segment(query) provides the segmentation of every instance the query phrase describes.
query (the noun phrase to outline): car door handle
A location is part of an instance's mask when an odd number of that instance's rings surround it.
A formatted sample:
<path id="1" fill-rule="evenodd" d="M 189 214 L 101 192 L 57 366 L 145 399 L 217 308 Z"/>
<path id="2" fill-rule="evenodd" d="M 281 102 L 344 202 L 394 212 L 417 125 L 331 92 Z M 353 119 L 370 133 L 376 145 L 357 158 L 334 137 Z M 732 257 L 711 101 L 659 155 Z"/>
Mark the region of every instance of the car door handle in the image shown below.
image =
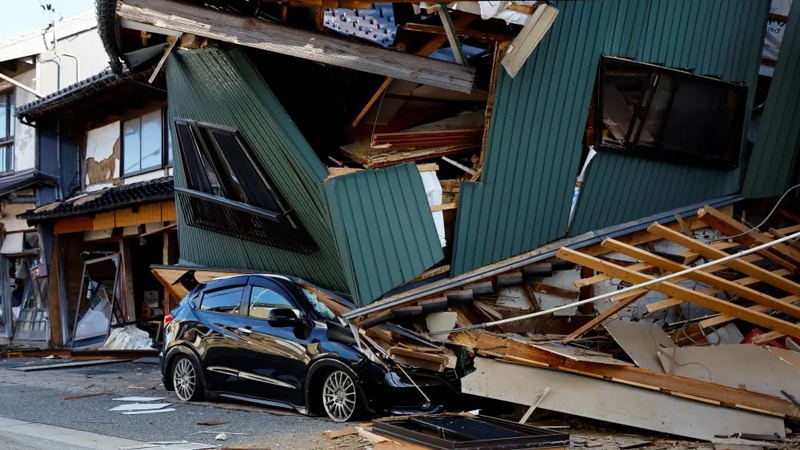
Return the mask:
<path id="1" fill-rule="evenodd" d="M 247 334 L 252 334 L 253 330 L 249 327 L 241 327 L 236 329 L 238 330 L 236 331 Z"/>

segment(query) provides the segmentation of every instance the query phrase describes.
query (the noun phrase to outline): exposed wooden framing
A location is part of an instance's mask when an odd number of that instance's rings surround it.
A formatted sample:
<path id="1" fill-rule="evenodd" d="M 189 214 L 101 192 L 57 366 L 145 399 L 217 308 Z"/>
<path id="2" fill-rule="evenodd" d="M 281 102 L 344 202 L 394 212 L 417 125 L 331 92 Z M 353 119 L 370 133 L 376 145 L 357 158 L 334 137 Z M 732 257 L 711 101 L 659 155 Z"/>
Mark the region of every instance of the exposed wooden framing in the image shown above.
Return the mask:
<path id="1" fill-rule="evenodd" d="M 736 236 L 734 240 L 741 242 L 746 245 L 751 246 L 768 243 L 772 240 L 757 230 L 750 231 L 749 227 L 737 221 L 733 217 L 722 213 L 709 206 L 699 209 L 698 218 L 710 226 L 720 231 L 727 236 Z M 778 244 L 759 253 L 775 262 L 780 264 L 797 272 L 800 264 L 800 252 L 784 244 Z M 736 235 L 747 233 L 740 236 Z"/>
<path id="2" fill-rule="evenodd" d="M 486 41 L 501 41 L 501 42 L 513 40 L 514 36 L 497 33 L 490 33 L 477 30 L 471 30 L 463 28 L 456 28 L 455 33 L 459 36 Z M 433 25 L 413 23 L 406 23 L 401 27 L 405 30 L 430 33 L 446 36 L 445 28 Z"/>
<path id="3" fill-rule="evenodd" d="M 737 319 L 737 318 L 729 315 L 721 314 L 698 322 L 699 326 L 703 328 L 709 328 L 725 324 L 729 322 Z M 791 295 L 778 299 L 782 302 L 796 304 L 800 303 L 800 296 Z M 754 305 L 749 307 L 749 309 L 755 312 L 767 312 L 771 309 L 762 305 Z"/>
<path id="4" fill-rule="evenodd" d="M 752 341 L 756 345 L 766 343 L 773 340 L 778 339 L 786 336 L 781 333 L 772 331 L 774 332 L 765 333 L 755 337 Z"/>
<path id="5" fill-rule="evenodd" d="M 448 203 L 436 205 L 431 206 L 431 212 L 450 210 L 456 209 L 458 207 L 458 203 L 456 202 L 452 202 L 454 203 Z"/>
<path id="6" fill-rule="evenodd" d="M 167 0 L 126 0 L 118 9 L 119 18 L 167 28 L 186 33 L 192 33 L 209 38 L 331 65 L 395 78 L 467 93 L 473 92 L 475 68 L 376 47 L 253 18 L 245 17 L 191 4 Z"/>
<path id="7" fill-rule="evenodd" d="M 439 180 L 443 192 L 450 193 L 459 193 L 461 180 Z"/>
<path id="8" fill-rule="evenodd" d="M 448 264 L 443 266 L 431 269 L 423 273 L 411 281 L 412 282 L 418 281 L 432 277 L 438 275 L 448 273 L 450 272 L 451 266 Z"/>
<path id="9" fill-rule="evenodd" d="M 800 295 L 800 285 L 784 278 L 781 276 L 742 260 L 732 260 L 724 263 L 724 265 L 751 277 L 756 278 L 788 293 L 796 295 Z M 659 224 L 653 224 L 647 229 L 652 234 L 668 240 L 674 243 L 696 252 L 706 258 L 712 260 L 723 258 L 729 255 L 726 253 L 694 239 L 681 234 Z"/>
<path id="10" fill-rule="evenodd" d="M 783 302 L 771 296 L 762 293 L 743 285 L 732 282 L 703 271 L 699 270 L 687 274 L 687 277 L 704 284 L 729 292 L 757 303 L 778 310 L 796 318 L 800 318 L 800 308 L 788 303 Z M 654 254 L 609 238 L 603 242 L 603 246 L 613 250 L 654 265 L 660 268 L 674 273 L 688 269 L 689 267 Z"/>
<path id="11" fill-rule="evenodd" d="M 762 313 L 694 291 L 670 282 L 661 282 L 651 286 L 650 289 L 671 296 L 681 298 L 690 303 L 715 311 L 734 316 L 751 323 L 795 337 L 800 337 L 800 325 L 783 321 Z M 655 278 L 634 272 L 599 259 L 567 248 L 561 248 L 557 253 L 558 257 L 583 266 L 587 266 L 627 282 L 635 284 L 645 283 Z"/>
<path id="12" fill-rule="evenodd" d="M 10 83 L 16 87 L 21 89 L 37 97 L 42 99 L 43 95 L 34 89 L 27 86 L 10 77 L 0 73 L 0 79 L 1 79 Z"/>
<path id="13" fill-rule="evenodd" d="M 771 228 L 770 229 L 770 234 L 775 238 L 782 238 L 787 236 L 788 235 L 784 233 L 777 229 Z M 800 243 L 796 242 L 797 241 L 793 241 L 789 243 L 789 245 L 794 248 L 800 250 Z"/>
<path id="14" fill-rule="evenodd" d="M 446 33 L 447 38 L 453 53 L 455 61 L 459 64 L 466 65 L 467 61 L 461 44 L 456 33 L 456 28 L 445 3 L 436 3 L 435 6 L 437 13 L 440 18 Z"/>
<path id="15" fill-rule="evenodd" d="M 476 348 L 480 352 L 489 351 L 497 355 L 505 356 L 507 360 L 549 368 L 636 386 L 647 389 L 657 390 L 664 393 L 730 407 L 749 410 L 774 415 L 790 417 L 800 417 L 800 408 L 783 399 L 767 395 L 698 380 L 659 373 L 631 366 L 624 366 L 571 360 L 565 357 L 530 346 L 523 342 L 483 333 L 478 336 Z"/>
<path id="16" fill-rule="evenodd" d="M 132 260 L 130 239 L 120 239 L 119 243 L 121 256 L 122 269 L 120 272 L 123 302 L 125 316 L 127 321 L 136 321 L 136 316 L 135 299 L 133 285 Z"/>
<path id="17" fill-rule="evenodd" d="M 493 63 L 485 113 L 484 131 L 482 141 L 478 165 L 479 172 L 473 176 L 472 181 L 478 181 L 482 172 L 489 139 L 490 128 L 494 105 L 499 72 L 501 69 L 501 64 L 502 57 L 510 46 L 510 42 L 507 41 L 503 42 L 499 42 L 494 45 Z"/>
<path id="18" fill-rule="evenodd" d="M 356 118 L 352 124 L 353 128 L 357 126 L 387 89 L 393 80 L 393 77 L 387 77 Z M 424 57 L 430 56 L 434 52 L 440 48 L 447 40 L 446 36 L 436 36 L 415 53 L 416 55 Z M 469 25 L 472 21 L 476 19 L 475 15 L 465 14 L 457 17 L 454 22 L 456 27 L 461 27 Z"/>
<path id="19" fill-rule="evenodd" d="M 545 284 L 537 281 L 534 281 L 529 284 L 534 291 L 571 299 L 577 299 L 580 295 L 580 291 L 571 290 Z"/>
<path id="20" fill-rule="evenodd" d="M 645 307 L 648 313 L 650 313 L 681 304 L 684 301 L 673 297 L 657 302 L 646 305 Z M 752 277 L 746 277 L 731 281 L 734 283 L 744 286 L 749 286 L 761 282 L 760 280 Z M 710 288 L 706 288 L 698 291 L 708 295 L 714 295 L 724 291 L 723 289 Z M 783 276 L 786 276 L 793 273 L 787 269 L 781 269 L 773 273 Z"/>

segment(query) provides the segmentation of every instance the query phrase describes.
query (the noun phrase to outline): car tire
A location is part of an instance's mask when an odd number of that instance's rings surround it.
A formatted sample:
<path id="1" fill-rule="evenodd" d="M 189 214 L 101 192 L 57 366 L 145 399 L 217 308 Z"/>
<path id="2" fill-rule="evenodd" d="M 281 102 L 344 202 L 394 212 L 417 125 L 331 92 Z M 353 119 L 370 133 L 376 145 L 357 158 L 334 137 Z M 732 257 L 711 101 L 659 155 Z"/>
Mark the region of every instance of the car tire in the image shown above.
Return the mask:
<path id="1" fill-rule="evenodd" d="M 177 355 L 171 366 L 171 372 L 170 374 L 175 393 L 182 402 L 201 400 L 204 398 L 204 382 L 198 364 L 188 357 L 183 355 Z"/>
<path id="2" fill-rule="evenodd" d="M 327 374 L 324 379 L 321 390 L 322 402 L 323 407 L 329 418 L 336 422 L 345 422 L 355 417 L 361 408 L 362 399 L 354 377 L 350 374 L 342 370 L 336 370 Z"/>

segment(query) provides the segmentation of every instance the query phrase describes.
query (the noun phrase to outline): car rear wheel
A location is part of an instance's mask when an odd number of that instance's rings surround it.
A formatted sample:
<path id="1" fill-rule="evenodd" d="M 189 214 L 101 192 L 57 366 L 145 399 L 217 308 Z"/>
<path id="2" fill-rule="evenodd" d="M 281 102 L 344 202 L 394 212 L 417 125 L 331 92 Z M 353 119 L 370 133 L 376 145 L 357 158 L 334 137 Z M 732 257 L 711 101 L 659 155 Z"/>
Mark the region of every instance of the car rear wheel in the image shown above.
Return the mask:
<path id="1" fill-rule="evenodd" d="M 358 409 L 361 400 L 355 385 L 355 380 L 348 373 L 338 370 L 327 375 L 324 382 L 322 390 L 322 402 L 326 412 L 329 417 L 336 422 L 345 422 L 352 418 Z"/>
<path id="2" fill-rule="evenodd" d="M 172 377 L 174 389 L 179 399 L 183 401 L 200 400 L 203 396 L 203 388 L 201 379 L 198 375 L 199 371 L 194 362 L 185 356 L 178 356 L 172 365 Z"/>

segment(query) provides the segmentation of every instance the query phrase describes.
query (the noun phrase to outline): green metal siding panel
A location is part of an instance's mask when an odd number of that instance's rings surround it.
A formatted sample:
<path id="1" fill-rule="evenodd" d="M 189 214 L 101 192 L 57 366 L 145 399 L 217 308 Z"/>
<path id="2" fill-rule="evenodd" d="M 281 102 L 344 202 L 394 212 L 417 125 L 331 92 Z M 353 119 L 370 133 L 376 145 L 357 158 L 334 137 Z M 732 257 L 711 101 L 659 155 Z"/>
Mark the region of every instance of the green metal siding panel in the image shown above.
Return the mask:
<path id="1" fill-rule="evenodd" d="M 236 50 L 228 52 L 214 49 L 173 53 L 167 65 L 170 112 L 171 118 L 184 118 L 234 127 L 240 130 L 268 175 L 318 246 L 318 250 L 307 256 L 274 248 L 187 226 L 180 208 L 178 208 L 179 238 L 182 259 L 209 266 L 269 271 L 299 276 L 325 287 L 344 291 L 349 290 L 333 232 L 329 223 L 327 203 L 322 190 L 322 181 L 327 175 L 326 170 L 263 80 L 243 53 Z M 175 152 L 175 186 L 186 187 L 179 152 Z"/>
<path id="2" fill-rule="evenodd" d="M 575 179 L 579 170 L 581 144 L 600 57 L 606 54 L 682 68 L 695 68 L 696 73 L 719 75 L 754 87 L 769 0 L 587 0 L 555 2 L 560 11 L 556 22 L 514 80 L 502 71 L 499 77 L 482 180 L 478 183 L 462 183 L 452 264 L 453 276 L 533 249 L 565 235 Z M 597 229 L 739 190 L 740 171 L 709 171 L 602 152 L 592 163 L 578 210 L 574 230 Z"/>
<path id="3" fill-rule="evenodd" d="M 800 85 L 800 2 L 794 1 L 781 45 L 781 49 L 753 150 L 743 187 L 743 196 L 751 198 L 761 198 L 781 195 L 797 178 L 797 154 L 800 149 Z"/>
<path id="4" fill-rule="evenodd" d="M 353 294 L 359 306 L 366 305 L 391 289 L 415 278 L 444 257 L 420 175 L 414 164 L 404 164 L 380 170 L 366 170 L 332 179 L 324 184 L 331 211 L 331 217 L 349 284 L 358 288 Z"/>

